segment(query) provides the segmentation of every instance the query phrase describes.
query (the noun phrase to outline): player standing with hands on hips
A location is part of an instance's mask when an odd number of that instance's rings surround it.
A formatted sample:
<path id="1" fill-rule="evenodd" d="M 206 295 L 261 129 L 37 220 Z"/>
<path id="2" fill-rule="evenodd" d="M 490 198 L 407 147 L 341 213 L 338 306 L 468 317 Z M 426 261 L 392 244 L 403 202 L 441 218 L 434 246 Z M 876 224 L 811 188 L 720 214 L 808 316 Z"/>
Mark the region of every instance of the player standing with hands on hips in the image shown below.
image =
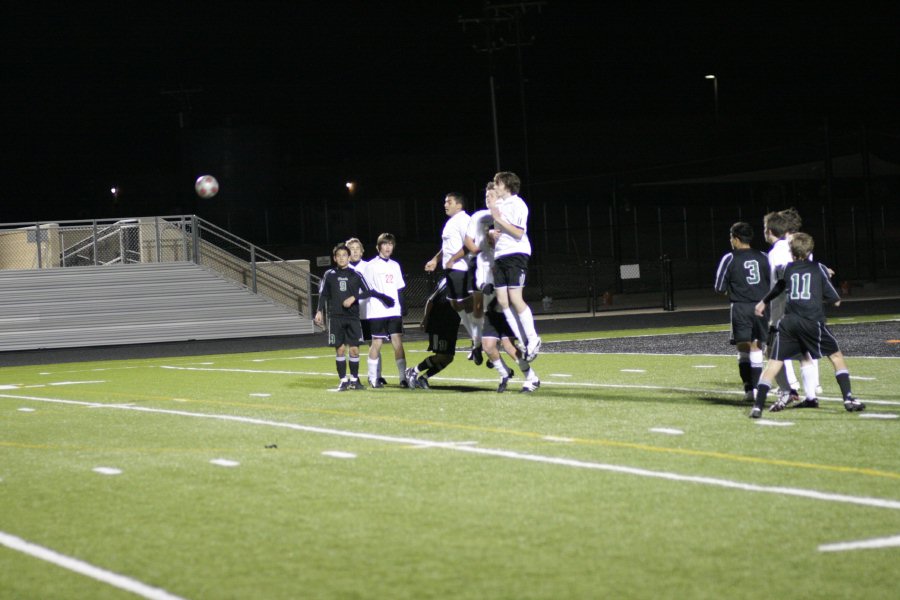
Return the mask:
<path id="1" fill-rule="evenodd" d="M 518 194 L 521 182 L 516 173 L 506 171 L 497 173 L 494 177 L 496 200 L 491 211 L 495 229 L 490 232 L 495 242 L 494 283 L 497 300 L 513 332 L 519 340 L 527 340 L 524 352 L 527 362 L 533 361 L 539 352 L 541 340 L 536 331 L 532 311 L 524 299 L 523 294 L 531 251 L 531 245 L 527 234 L 528 206 Z"/>

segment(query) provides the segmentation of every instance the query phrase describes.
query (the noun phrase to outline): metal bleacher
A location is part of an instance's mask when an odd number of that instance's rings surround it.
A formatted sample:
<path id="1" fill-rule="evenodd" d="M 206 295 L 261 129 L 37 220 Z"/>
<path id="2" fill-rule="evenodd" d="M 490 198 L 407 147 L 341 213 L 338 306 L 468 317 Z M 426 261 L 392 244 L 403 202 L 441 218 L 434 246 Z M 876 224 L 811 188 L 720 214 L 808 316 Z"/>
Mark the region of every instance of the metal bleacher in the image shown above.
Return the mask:
<path id="1" fill-rule="evenodd" d="M 111 222 L 64 222 L 0 227 L 0 351 L 151 343 L 158 342 L 276 336 L 314 333 L 311 310 L 317 286 L 306 261 L 284 261 L 193 215 L 122 220 Z"/>

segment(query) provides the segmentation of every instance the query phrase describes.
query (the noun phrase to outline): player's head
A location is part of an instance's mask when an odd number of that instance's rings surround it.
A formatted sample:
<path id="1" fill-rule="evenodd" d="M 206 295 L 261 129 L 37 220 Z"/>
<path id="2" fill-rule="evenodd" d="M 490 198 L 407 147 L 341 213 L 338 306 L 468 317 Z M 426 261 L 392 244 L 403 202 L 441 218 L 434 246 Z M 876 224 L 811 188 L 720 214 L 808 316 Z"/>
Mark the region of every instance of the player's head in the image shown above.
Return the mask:
<path id="1" fill-rule="evenodd" d="M 795 233 L 801 230 L 802 226 L 802 219 L 799 214 L 799 213 L 794 207 L 779 211 L 784 220 L 786 231 L 786 233 Z"/>
<path id="2" fill-rule="evenodd" d="M 799 232 L 792 235 L 790 243 L 790 248 L 793 258 L 798 261 L 805 261 L 814 249 L 814 239 L 808 234 Z"/>
<path id="3" fill-rule="evenodd" d="M 752 227 L 749 223 L 743 222 L 735 222 L 730 229 L 730 233 L 732 241 L 737 240 L 744 245 L 749 245 L 754 237 L 754 232 Z"/>
<path id="4" fill-rule="evenodd" d="M 345 243 L 349 250 L 350 254 L 350 261 L 354 263 L 358 262 L 362 257 L 364 253 L 364 248 L 361 242 L 358 238 L 353 237 L 353 238 L 348 239 Z"/>
<path id="5" fill-rule="evenodd" d="M 453 216 L 465 209 L 466 200 L 463 194 L 456 192 L 450 192 L 445 197 L 444 206 L 446 214 L 449 216 Z"/>
<path id="6" fill-rule="evenodd" d="M 393 234 L 389 233 L 383 233 L 378 236 L 376 246 L 380 256 L 387 257 L 392 254 L 395 244 L 395 238 Z"/>
<path id="7" fill-rule="evenodd" d="M 788 231 L 785 217 L 778 211 L 768 213 L 764 217 L 764 227 L 766 236 L 769 241 L 772 241 L 784 238 L 784 237 Z"/>
<path id="8" fill-rule="evenodd" d="M 521 184 L 521 180 L 515 173 L 507 171 L 503 171 L 495 174 L 495 175 L 493 180 L 498 193 L 498 197 L 504 198 L 509 195 L 518 194 Z"/>
<path id="9" fill-rule="evenodd" d="M 332 255 L 335 262 L 340 268 L 346 267 L 349 261 L 350 251 L 345 243 L 338 243 L 333 249 Z"/>
<path id="10" fill-rule="evenodd" d="M 485 206 L 490 209 L 496 199 L 497 195 L 494 182 L 492 181 L 488 181 L 485 187 Z"/>

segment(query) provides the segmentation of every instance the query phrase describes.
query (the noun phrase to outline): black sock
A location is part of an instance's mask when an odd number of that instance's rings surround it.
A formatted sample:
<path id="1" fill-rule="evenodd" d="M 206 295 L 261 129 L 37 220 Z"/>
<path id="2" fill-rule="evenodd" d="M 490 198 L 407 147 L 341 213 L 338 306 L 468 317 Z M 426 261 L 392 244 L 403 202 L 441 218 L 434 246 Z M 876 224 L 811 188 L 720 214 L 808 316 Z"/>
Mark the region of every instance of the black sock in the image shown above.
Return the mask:
<path id="1" fill-rule="evenodd" d="M 352 379 L 358 379 L 359 369 L 359 357 L 349 357 L 349 366 L 350 374 Z"/>
<path id="2" fill-rule="evenodd" d="M 759 380 L 763 370 L 762 367 L 751 367 L 751 389 L 758 387 Z"/>
<path id="3" fill-rule="evenodd" d="M 840 388 L 842 396 L 845 400 L 852 396 L 850 379 L 849 372 L 845 370 L 836 373 L 835 377 Z"/>
<path id="4" fill-rule="evenodd" d="M 754 407 L 759 408 L 763 408 L 765 405 L 766 398 L 771 386 L 770 384 L 766 383 L 759 383 L 757 386 L 757 393 L 756 398 L 754 403 Z"/>
<path id="5" fill-rule="evenodd" d="M 738 365 L 739 369 L 739 373 L 744 386 L 745 391 L 752 389 L 752 377 L 751 366 L 750 362 L 739 362 Z"/>
<path id="6" fill-rule="evenodd" d="M 336 365 L 337 371 L 339 378 L 343 380 L 346 376 L 347 369 L 345 357 L 336 357 Z"/>

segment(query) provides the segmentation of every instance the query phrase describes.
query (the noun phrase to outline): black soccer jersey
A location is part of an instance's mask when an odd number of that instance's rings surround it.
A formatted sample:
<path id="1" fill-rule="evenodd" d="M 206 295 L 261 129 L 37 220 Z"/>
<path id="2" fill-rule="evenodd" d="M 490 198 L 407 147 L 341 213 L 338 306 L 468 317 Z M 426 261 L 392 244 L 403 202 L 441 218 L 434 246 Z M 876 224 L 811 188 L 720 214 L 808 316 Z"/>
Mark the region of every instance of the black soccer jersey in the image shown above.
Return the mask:
<path id="1" fill-rule="evenodd" d="M 823 302 L 834 304 L 840 300 L 840 296 L 830 280 L 827 269 L 824 265 L 814 261 L 795 261 L 786 265 L 782 277 L 767 298 L 773 297 L 779 293 L 786 293 L 786 303 L 785 314 L 795 315 L 808 320 L 824 323 L 826 319 Z"/>
<path id="2" fill-rule="evenodd" d="M 321 281 L 318 307 L 320 311 L 327 305 L 330 318 L 341 317 L 352 317 L 359 318 L 359 302 L 355 302 L 349 307 L 343 307 L 343 301 L 352 296 L 358 298 L 368 295 L 368 288 L 363 277 L 356 271 L 350 268 L 332 268 L 326 272 Z"/>
<path id="3" fill-rule="evenodd" d="M 770 290 L 769 274 L 770 270 L 768 259 L 764 253 L 757 250 L 747 248 L 734 250 L 724 255 L 720 261 L 716 274 L 715 285 L 715 291 L 722 293 L 728 293 L 731 302 L 757 302 L 764 298 Z"/>

